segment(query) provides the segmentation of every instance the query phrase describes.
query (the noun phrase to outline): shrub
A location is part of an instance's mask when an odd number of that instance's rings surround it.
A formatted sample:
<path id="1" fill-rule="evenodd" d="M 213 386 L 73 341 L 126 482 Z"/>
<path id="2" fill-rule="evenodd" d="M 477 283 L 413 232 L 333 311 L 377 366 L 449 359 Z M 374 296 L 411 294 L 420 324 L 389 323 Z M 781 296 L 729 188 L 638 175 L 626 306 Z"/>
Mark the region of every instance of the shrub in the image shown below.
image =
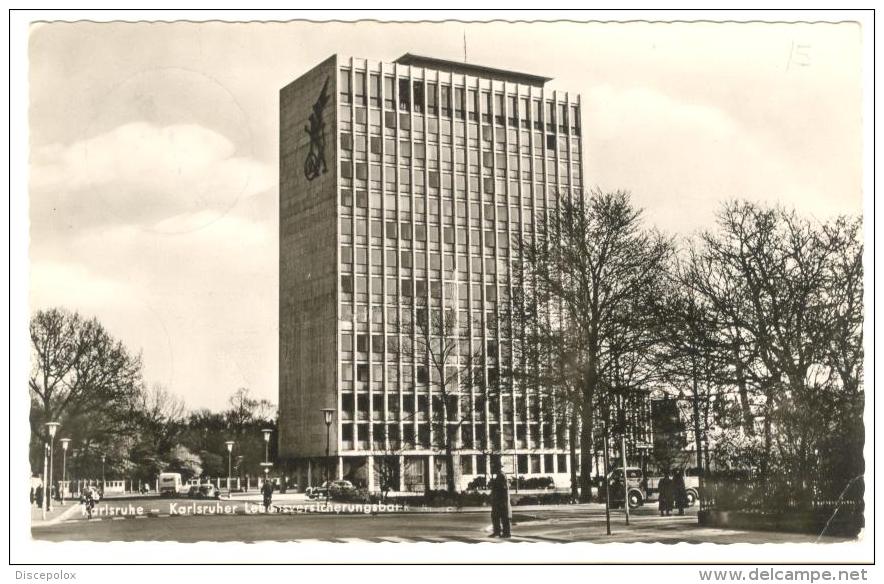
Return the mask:
<path id="1" fill-rule="evenodd" d="M 371 503 L 371 498 L 366 490 L 362 489 L 342 489 L 334 487 L 330 489 L 329 494 L 330 499 L 340 502 L 357 503 Z"/>
<path id="2" fill-rule="evenodd" d="M 510 477 L 509 484 L 511 489 L 518 487 L 520 489 L 545 489 L 554 488 L 554 481 L 551 476 L 531 477 L 526 477 L 521 476 L 517 477 Z"/>
<path id="3" fill-rule="evenodd" d="M 571 504 L 571 497 L 570 493 L 564 493 L 553 492 L 534 495 L 516 495 L 512 497 L 513 506 L 532 505 L 546 505 Z"/>
<path id="4" fill-rule="evenodd" d="M 420 501 L 423 504 L 434 507 L 454 507 L 477 506 L 483 506 L 489 503 L 489 495 L 485 493 L 470 492 L 450 493 L 444 490 L 428 491 Z"/>
<path id="5" fill-rule="evenodd" d="M 467 486 L 466 490 L 469 491 L 479 490 L 488 488 L 486 475 L 479 475 L 474 478 Z"/>

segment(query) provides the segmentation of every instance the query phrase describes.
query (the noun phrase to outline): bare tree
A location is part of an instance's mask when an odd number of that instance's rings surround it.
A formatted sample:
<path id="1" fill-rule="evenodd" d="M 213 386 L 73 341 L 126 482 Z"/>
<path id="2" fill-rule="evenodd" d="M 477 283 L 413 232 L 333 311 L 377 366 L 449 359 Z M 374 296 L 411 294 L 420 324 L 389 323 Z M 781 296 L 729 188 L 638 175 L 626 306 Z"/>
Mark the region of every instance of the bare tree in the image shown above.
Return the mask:
<path id="1" fill-rule="evenodd" d="M 460 428 L 470 419 L 461 413 L 460 400 L 470 400 L 473 388 L 485 388 L 487 383 L 482 366 L 484 347 L 473 349 L 470 344 L 469 323 L 458 322 L 458 311 L 450 305 L 443 305 L 418 298 L 415 304 L 415 311 L 413 320 L 408 317 L 406 312 L 404 317 L 394 325 L 404 338 L 399 349 L 405 360 L 413 360 L 416 364 L 416 375 L 418 384 L 428 384 L 430 396 L 431 440 L 434 447 L 442 451 L 446 472 L 446 490 L 453 493 L 456 489 L 459 469 L 456 454 L 460 447 Z"/>
<path id="2" fill-rule="evenodd" d="M 745 416 L 761 419 L 763 472 L 773 463 L 806 484 L 818 465 L 821 421 L 817 415 L 825 403 L 830 410 L 825 429 L 836 423 L 843 430 L 860 422 L 862 395 L 862 270 L 858 220 L 842 218 L 827 222 L 812 222 L 782 208 L 767 208 L 742 201 L 726 204 L 719 216 L 719 230 L 702 235 L 702 245 L 691 262 L 690 286 L 706 301 L 721 325 L 719 335 L 729 338 L 734 347 L 734 369 Z"/>
<path id="3" fill-rule="evenodd" d="M 624 305 L 641 306 L 632 299 L 645 298 L 661 278 L 672 249 L 670 241 L 662 235 L 642 228 L 641 211 L 633 206 L 627 192 L 604 193 L 595 191 L 588 197 L 561 196 L 556 207 L 538 224 L 536 236 L 522 235 L 517 242 L 527 284 L 533 289 L 533 300 L 549 314 L 560 315 L 566 325 L 558 329 L 564 334 L 550 336 L 549 342 L 568 347 L 575 352 L 569 361 L 581 364 L 580 391 L 573 394 L 580 416 L 581 466 L 580 470 L 581 498 L 588 501 L 591 491 L 592 441 L 596 411 L 605 388 L 602 376 L 605 359 L 605 346 L 619 328 L 641 326 L 637 320 L 626 318 L 620 311 Z"/>

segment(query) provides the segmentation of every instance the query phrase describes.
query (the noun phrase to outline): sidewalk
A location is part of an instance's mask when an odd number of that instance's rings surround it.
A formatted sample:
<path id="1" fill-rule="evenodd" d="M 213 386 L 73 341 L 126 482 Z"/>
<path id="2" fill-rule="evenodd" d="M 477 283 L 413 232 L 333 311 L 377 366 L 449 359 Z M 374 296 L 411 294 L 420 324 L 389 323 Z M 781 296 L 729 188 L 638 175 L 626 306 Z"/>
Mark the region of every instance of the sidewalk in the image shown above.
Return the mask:
<path id="1" fill-rule="evenodd" d="M 41 507 L 31 506 L 31 523 L 33 527 L 40 526 L 53 525 L 71 517 L 73 515 L 80 513 L 80 505 L 78 501 L 68 499 L 63 504 L 59 501 L 53 501 L 51 510 L 47 511 L 46 516 L 44 521 Z"/>

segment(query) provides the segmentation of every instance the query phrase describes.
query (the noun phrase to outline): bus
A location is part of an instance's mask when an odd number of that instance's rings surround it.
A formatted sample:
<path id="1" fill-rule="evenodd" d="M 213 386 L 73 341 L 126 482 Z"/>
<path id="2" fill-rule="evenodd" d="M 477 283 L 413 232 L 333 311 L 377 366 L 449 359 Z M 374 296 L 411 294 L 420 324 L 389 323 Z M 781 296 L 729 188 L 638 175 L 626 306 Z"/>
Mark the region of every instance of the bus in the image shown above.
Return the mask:
<path id="1" fill-rule="evenodd" d="M 158 489 L 160 496 L 167 497 L 172 497 L 178 494 L 182 486 L 182 478 L 180 473 L 166 472 L 160 473 L 158 481 L 159 485 Z"/>

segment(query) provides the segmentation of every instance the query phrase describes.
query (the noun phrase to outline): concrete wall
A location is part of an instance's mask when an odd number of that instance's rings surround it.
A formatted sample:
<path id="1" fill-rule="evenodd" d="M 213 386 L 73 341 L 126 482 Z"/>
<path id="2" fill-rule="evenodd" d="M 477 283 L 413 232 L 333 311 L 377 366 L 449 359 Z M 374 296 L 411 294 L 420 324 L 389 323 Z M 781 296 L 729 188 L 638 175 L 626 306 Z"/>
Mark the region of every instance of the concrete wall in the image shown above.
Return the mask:
<path id="1" fill-rule="evenodd" d="M 280 456 L 284 461 L 297 457 L 325 455 L 326 429 L 320 408 L 338 408 L 336 387 L 337 371 L 337 231 L 337 56 L 333 56 L 280 91 L 280 225 L 279 356 Z M 326 172 L 310 180 L 305 175 L 305 161 L 310 151 L 310 137 L 304 129 L 326 82 L 329 99 L 323 111 Z M 332 424 L 332 453 L 337 443 L 336 424 Z"/>

